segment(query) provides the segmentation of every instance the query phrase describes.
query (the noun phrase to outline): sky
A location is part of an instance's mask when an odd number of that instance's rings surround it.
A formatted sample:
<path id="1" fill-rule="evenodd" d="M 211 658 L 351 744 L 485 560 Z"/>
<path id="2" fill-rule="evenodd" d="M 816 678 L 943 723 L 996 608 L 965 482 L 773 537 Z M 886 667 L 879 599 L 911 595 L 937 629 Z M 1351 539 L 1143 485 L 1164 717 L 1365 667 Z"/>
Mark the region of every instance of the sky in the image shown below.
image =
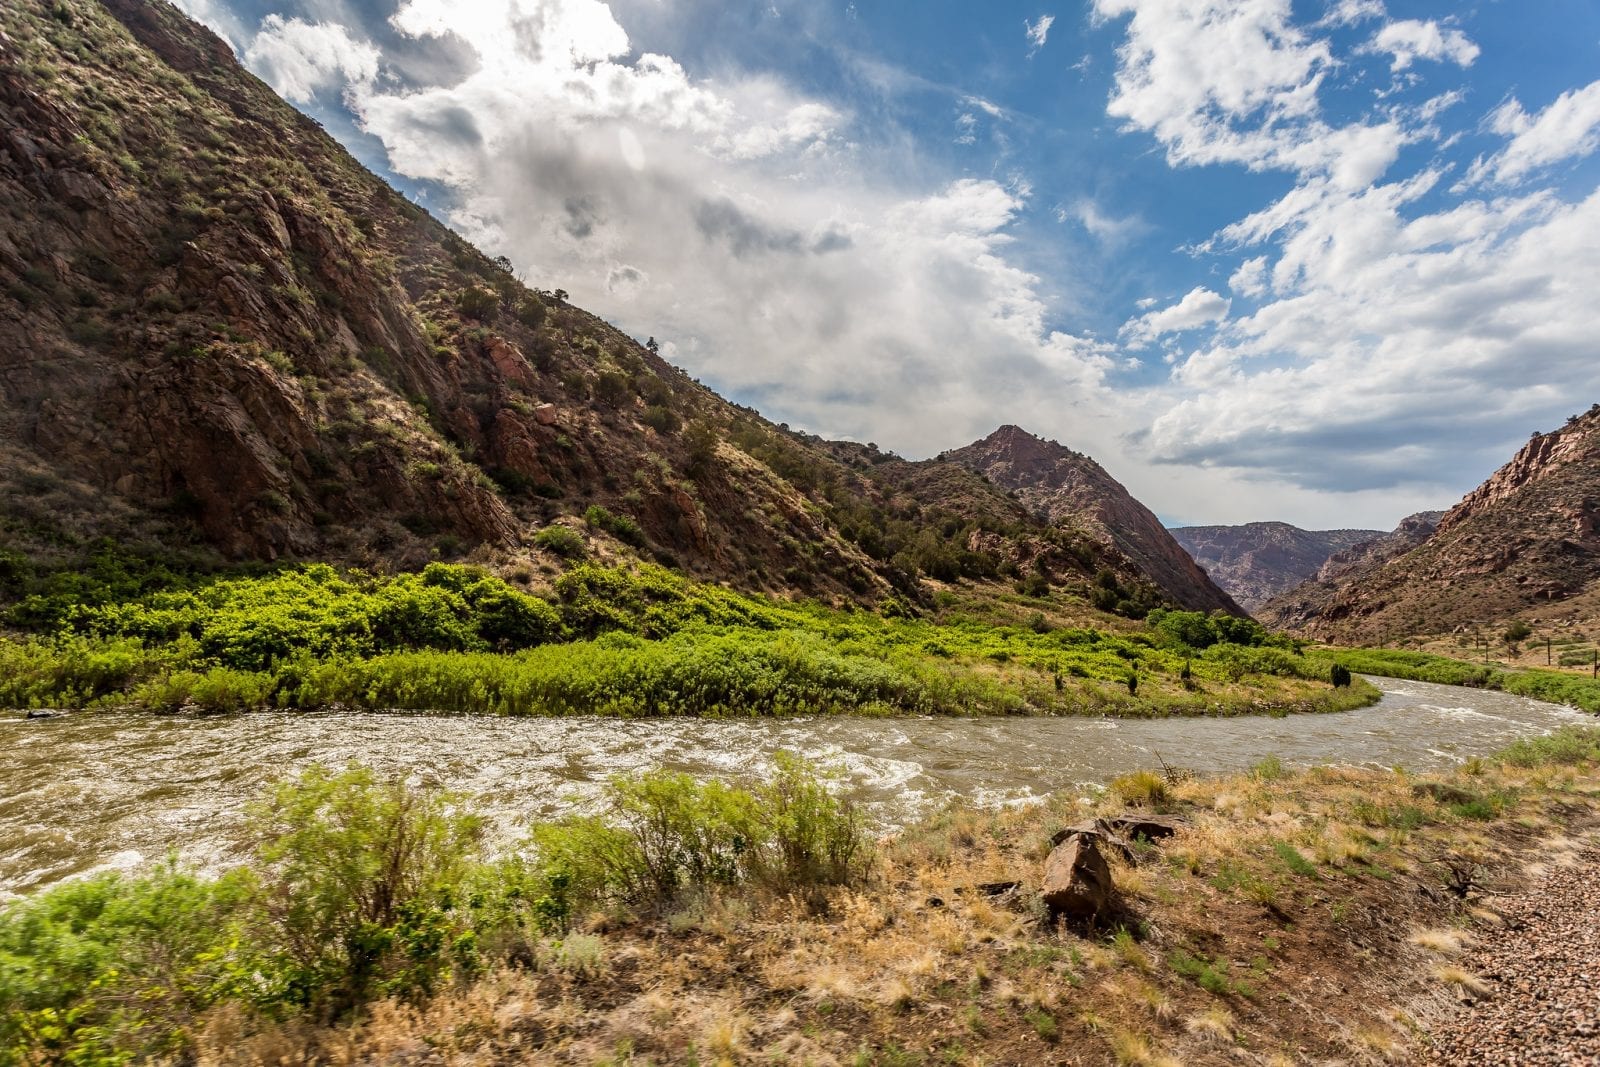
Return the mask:
<path id="1" fill-rule="evenodd" d="M 1586 0 L 1039 0 L 1022 4 L 891 0 L 177 0 L 225 38 L 252 71 L 342 140 L 357 157 L 535 287 L 567 289 L 574 301 L 642 339 L 711 387 L 794 427 L 925 458 L 1013 423 L 1092 455 L 1171 525 L 1279 519 L 1310 528 L 1391 527 L 1407 513 L 1452 505 L 1525 442 L 1600 399 L 1600 5 Z"/>

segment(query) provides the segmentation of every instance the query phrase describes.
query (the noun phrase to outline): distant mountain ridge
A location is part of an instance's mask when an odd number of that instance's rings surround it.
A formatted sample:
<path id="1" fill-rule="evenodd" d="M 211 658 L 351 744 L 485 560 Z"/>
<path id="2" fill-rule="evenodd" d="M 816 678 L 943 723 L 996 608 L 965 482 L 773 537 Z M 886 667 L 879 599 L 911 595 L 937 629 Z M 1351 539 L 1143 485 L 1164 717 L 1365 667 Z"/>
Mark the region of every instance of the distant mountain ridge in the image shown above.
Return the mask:
<path id="1" fill-rule="evenodd" d="M 1244 609 L 1254 612 L 1276 596 L 1315 576 L 1331 556 L 1383 535 L 1382 531 L 1354 529 L 1308 531 L 1283 522 L 1268 521 L 1236 525 L 1195 526 L 1170 529 L 1175 540 L 1196 560 L 1212 580 L 1232 596 Z"/>
<path id="2" fill-rule="evenodd" d="M 1262 622 L 1334 641 L 1373 641 L 1406 634 L 1440 633 L 1497 623 L 1535 609 L 1548 612 L 1571 602 L 1570 614 L 1592 611 L 1600 568 L 1600 404 L 1552 432 L 1534 434 L 1516 456 L 1448 512 L 1413 515 L 1390 537 L 1351 550 L 1346 559 L 1334 558 L 1314 580 L 1278 598 L 1261 610 Z"/>
<path id="3" fill-rule="evenodd" d="M 1204 572 L 1147 507 L 1139 502 L 1092 458 L 1032 434 L 1014 425 L 1003 426 L 979 442 L 941 454 L 937 459 L 958 464 L 982 474 L 998 486 L 1015 491 L 1017 498 L 1041 518 L 1053 524 L 1077 525 L 1106 539 L 1153 581 L 1188 609 L 1244 614 L 1243 609 Z"/>

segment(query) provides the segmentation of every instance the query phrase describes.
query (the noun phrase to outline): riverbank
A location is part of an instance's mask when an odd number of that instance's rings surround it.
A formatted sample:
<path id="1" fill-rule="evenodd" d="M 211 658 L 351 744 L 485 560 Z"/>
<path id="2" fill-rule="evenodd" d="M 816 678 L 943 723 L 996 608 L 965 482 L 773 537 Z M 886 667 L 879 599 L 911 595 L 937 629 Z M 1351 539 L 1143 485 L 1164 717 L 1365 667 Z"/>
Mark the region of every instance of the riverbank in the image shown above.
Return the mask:
<path id="1" fill-rule="evenodd" d="M 153 711 L 219 713 L 262 708 L 404 710 L 470 714 L 739 717 L 846 714 L 1206 716 L 1345 710 L 1374 702 L 1379 693 L 1364 683 L 1330 686 L 1328 669 L 1250 620 L 1157 609 L 1141 625 L 1107 616 L 1104 629 L 1061 623 L 1047 600 L 952 599 L 915 617 L 901 603 L 878 613 L 749 595 L 688 580 L 658 567 L 571 566 L 542 597 L 474 568 L 434 564 L 415 574 L 376 576 L 313 565 L 284 568 L 265 576 L 219 578 L 127 598 L 92 587 L 22 602 L 7 617 L 31 625 L 33 634 L 0 639 L 0 708 L 138 708 Z"/>
<path id="2" fill-rule="evenodd" d="M 1600 713 L 1600 680 L 1586 672 L 1525 667 L 1507 668 L 1496 665 L 1474 663 L 1430 653 L 1401 650 L 1325 646 L 1305 650 L 1305 659 L 1330 667 L 1336 663 L 1352 671 L 1379 676 L 1494 690 L 1570 706 L 1591 713 Z"/>
<path id="3" fill-rule="evenodd" d="M 1293 774 L 1269 758 L 1247 774 L 1207 779 L 1149 773 L 1125 776 L 1089 803 L 1063 793 L 1040 805 L 989 812 L 953 808 L 873 847 L 844 877 L 774 880 L 750 870 L 633 898 L 602 894 L 583 907 L 540 905 L 550 922 L 523 927 L 521 938 L 476 936 L 474 965 L 439 969 L 431 989 L 372 996 L 345 1018 L 260 1014 L 240 992 L 192 1008 L 175 1039 L 206 1063 L 405 1061 L 432 1063 L 732 1063 L 772 1061 L 830 1063 L 1230 1063 L 1244 1050 L 1262 1062 L 1389 1059 L 1425 1046 L 1427 1032 L 1478 979 L 1454 958 L 1466 932 L 1492 922 L 1481 898 L 1557 839 L 1584 833 L 1600 818 L 1600 732 L 1570 729 L 1444 774 L 1319 769 Z M 1053 924 L 1038 904 L 1039 875 L 1053 833 L 1090 815 L 1132 811 L 1162 815 L 1178 824 L 1174 837 L 1109 858 L 1120 904 L 1096 927 Z M 462 904 L 419 946 L 459 944 L 461 913 L 481 914 L 492 893 Z M 139 1003 L 136 990 L 111 989 L 116 1004 Z M 268 862 L 257 877 L 270 886 L 283 872 Z"/>

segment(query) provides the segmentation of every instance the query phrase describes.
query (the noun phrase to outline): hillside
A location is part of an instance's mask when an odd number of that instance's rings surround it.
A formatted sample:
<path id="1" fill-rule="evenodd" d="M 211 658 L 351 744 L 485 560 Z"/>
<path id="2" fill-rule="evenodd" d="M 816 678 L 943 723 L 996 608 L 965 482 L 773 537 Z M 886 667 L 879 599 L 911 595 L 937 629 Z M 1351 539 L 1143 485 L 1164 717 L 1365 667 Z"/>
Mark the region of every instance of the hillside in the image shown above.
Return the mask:
<path id="1" fill-rule="evenodd" d="M 1091 458 L 1008 424 L 982 440 L 937 457 L 978 472 L 998 486 L 1010 491 L 1037 516 L 1051 524 L 1075 528 L 1110 542 L 1141 571 L 1185 607 L 1194 610 L 1221 610 L 1242 615 L 1239 605 L 1208 576 L 1151 512 Z"/>
<path id="2" fill-rule="evenodd" d="M 1260 613 L 1263 622 L 1342 642 L 1371 642 L 1406 635 L 1458 632 L 1497 624 L 1531 612 L 1553 621 L 1582 619 L 1594 614 L 1595 579 L 1600 576 L 1600 541 L 1595 524 L 1600 515 L 1600 404 L 1553 432 L 1534 435 L 1512 460 L 1433 524 L 1430 513 L 1411 517 L 1388 540 L 1354 549 L 1349 560 L 1332 559 L 1318 578 L 1276 600 Z"/>
<path id="3" fill-rule="evenodd" d="M 1276 596 L 1315 576 L 1332 555 L 1383 535 L 1381 531 L 1343 529 L 1311 532 L 1282 522 L 1257 522 L 1234 526 L 1197 526 L 1170 529 L 1172 536 L 1206 572 L 1208 576 L 1244 608 L 1254 612 Z"/>
<path id="4" fill-rule="evenodd" d="M 723 399 L 552 288 L 532 290 L 363 168 L 328 135 L 237 64 L 225 43 L 165 3 L 26 0 L 0 11 L 8 62 L 0 75 L 0 197 L 0 536 L 7 558 L 73 560 L 101 538 L 226 561 L 317 559 L 388 569 L 462 557 L 504 572 L 553 575 L 569 556 L 652 560 L 741 588 L 877 603 L 893 596 L 926 603 L 939 582 L 962 581 L 1103 600 L 1137 614 L 1156 603 L 1223 604 L 1151 554 L 1126 550 L 1148 535 L 1078 536 L 1052 529 L 997 488 L 951 465 L 907 463 L 872 449 L 805 438 Z M 1113 519 L 1130 509 L 1120 501 L 1100 508 Z"/>

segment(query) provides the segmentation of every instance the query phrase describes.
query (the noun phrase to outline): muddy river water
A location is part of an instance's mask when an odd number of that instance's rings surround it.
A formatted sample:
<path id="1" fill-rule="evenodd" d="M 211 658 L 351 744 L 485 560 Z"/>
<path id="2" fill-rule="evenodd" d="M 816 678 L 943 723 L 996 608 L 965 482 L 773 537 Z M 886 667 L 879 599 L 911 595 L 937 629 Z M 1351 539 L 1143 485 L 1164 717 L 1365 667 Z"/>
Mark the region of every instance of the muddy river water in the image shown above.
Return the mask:
<path id="1" fill-rule="evenodd" d="M 955 796 L 984 805 L 1017 802 L 1058 790 L 1087 788 L 1133 769 L 1166 763 L 1205 772 L 1239 770 L 1273 754 L 1289 765 L 1340 764 L 1435 769 L 1589 717 L 1570 709 L 1498 693 L 1374 678 L 1385 695 L 1380 704 L 1353 712 L 1268 718 L 1133 720 L 1086 718 L 830 718 L 771 720 L 649 720 L 500 718 L 357 713 L 266 713 L 221 717 L 162 717 L 130 713 L 81 713 L 48 720 L 0 719 L 0 899 L 94 869 L 136 867 L 175 852 L 188 863 L 215 869 L 241 858 L 242 808 L 271 781 L 315 762 L 336 766 L 354 761 L 468 794 L 492 818 L 502 840 L 514 839 L 529 820 L 592 803 L 609 777 L 659 767 L 730 778 L 759 777 L 779 748 L 797 751 L 840 772 L 840 781 L 885 827 L 903 823 Z"/>

